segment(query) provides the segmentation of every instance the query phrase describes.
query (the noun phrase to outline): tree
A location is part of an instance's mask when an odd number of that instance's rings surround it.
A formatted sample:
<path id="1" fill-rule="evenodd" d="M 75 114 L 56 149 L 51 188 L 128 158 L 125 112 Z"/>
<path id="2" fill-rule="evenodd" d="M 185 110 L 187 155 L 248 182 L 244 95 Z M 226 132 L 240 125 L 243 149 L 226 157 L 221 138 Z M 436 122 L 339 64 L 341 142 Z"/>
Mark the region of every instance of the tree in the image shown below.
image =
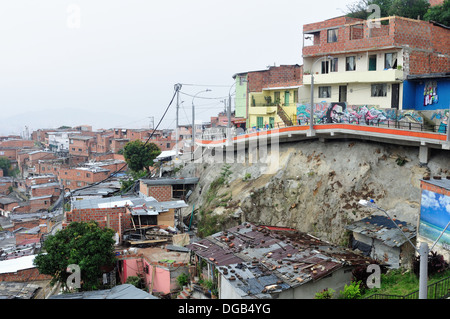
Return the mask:
<path id="1" fill-rule="evenodd" d="M 136 141 L 129 142 L 125 145 L 123 153 L 125 159 L 130 169 L 136 172 L 140 171 L 145 170 L 149 173 L 149 167 L 153 166 L 154 160 L 161 152 L 161 151 L 157 145 L 153 143 L 144 143 L 140 140 L 134 140 Z"/>
<path id="2" fill-rule="evenodd" d="M 51 283 L 60 282 L 63 287 L 67 287 L 67 280 L 71 273 L 67 272 L 68 265 L 75 264 L 80 267 L 81 290 L 93 290 L 98 289 L 101 285 L 101 277 L 104 271 L 113 268 L 116 261 L 114 251 L 114 230 L 107 228 L 100 228 L 95 220 L 87 222 L 72 222 L 64 229 L 59 231 L 54 235 L 50 235 L 43 243 L 43 252 L 37 255 L 34 262 L 40 273 L 53 276 Z"/>
<path id="3" fill-rule="evenodd" d="M 450 26 L 450 0 L 446 0 L 442 3 L 444 4 L 434 6 L 429 8 L 427 12 L 424 16 L 424 20 L 430 21 L 434 21 L 441 24 L 448 26 Z"/>
<path id="4" fill-rule="evenodd" d="M 11 164 L 10 160 L 6 157 L 0 157 L 0 169 L 2 169 L 4 173 L 5 176 L 8 176 L 10 170 Z"/>
<path id="5" fill-rule="evenodd" d="M 427 0 L 393 0 L 392 4 L 390 7 L 388 12 L 390 16 L 399 16 L 408 18 L 413 19 L 417 19 L 418 17 L 422 20 L 425 14 L 426 14 L 430 4 L 429 4 Z"/>
<path id="6" fill-rule="evenodd" d="M 370 5 L 377 5 L 380 9 L 380 18 L 391 16 L 397 16 L 415 19 L 419 17 L 423 19 L 428 10 L 430 5 L 427 0 L 359 0 L 356 2 L 347 6 L 347 16 L 355 18 L 366 19 L 374 12 L 372 11 L 366 12 Z"/>
<path id="7" fill-rule="evenodd" d="M 375 5 L 379 6 L 380 10 L 380 18 L 389 16 L 388 12 L 393 0 L 360 0 L 347 6 L 348 11 L 347 16 L 355 18 L 358 18 L 366 20 L 373 12 L 372 11 L 366 12 L 370 5 Z"/>

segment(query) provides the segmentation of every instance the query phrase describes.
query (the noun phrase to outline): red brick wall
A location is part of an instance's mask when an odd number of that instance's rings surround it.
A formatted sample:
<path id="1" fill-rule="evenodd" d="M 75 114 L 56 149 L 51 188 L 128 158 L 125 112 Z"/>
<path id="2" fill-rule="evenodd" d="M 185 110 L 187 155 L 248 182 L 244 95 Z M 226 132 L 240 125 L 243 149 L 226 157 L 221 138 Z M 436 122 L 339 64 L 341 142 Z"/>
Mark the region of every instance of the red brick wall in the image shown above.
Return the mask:
<path id="1" fill-rule="evenodd" d="M 30 199 L 30 212 L 36 212 L 43 209 L 47 209 L 51 206 L 52 202 L 52 201 L 51 197 L 45 197 L 47 198 L 37 199 Z"/>
<path id="2" fill-rule="evenodd" d="M 132 227 L 131 215 L 127 212 L 125 207 L 115 207 L 113 208 L 103 208 L 81 209 L 74 209 L 71 211 L 66 213 L 66 218 L 64 226 L 72 222 L 85 222 L 95 220 L 101 228 L 107 227 L 112 229 L 116 232 L 122 235 L 124 230 Z"/>
<path id="3" fill-rule="evenodd" d="M 34 141 L 30 140 L 6 140 L 0 142 L 0 147 L 9 147 L 28 148 L 32 148 L 34 145 Z"/>
<path id="4" fill-rule="evenodd" d="M 38 197 L 42 196 L 51 195 L 54 197 L 56 197 L 60 195 L 61 191 L 60 187 L 58 185 L 54 185 L 54 186 L 43 187 L 35 188 L 31 188 L 31 196 L 34 197 Z"/>
<path id="5" fill-rule="evenodd" d="M 150 186 L 142 182 L 140 184 L 140 192 L 148 196 L 154 197 L 158 202 L 171 201 L 172 199 L 173 192 L 172 191 L 172 185 L 168 185 Z"/>
<path id="6" fill-rule="evenodd" d="M 303 74 L 301 66 L 293 65 L 282 65 L 277 67 L 271 67 L 270 69 L 263 71 L 248 72 L 247 81 L 248 79 L 248 88 L 249 92 L 261 92 L 263 88 L 269 87 L 284 86 L 298 85 L 302 84 L 302 76 Z"/>
<path id="7" fill-rule="evenodd" d="M 361 25 L 364 29 L 364 37 L 351 41 L 350 32 L 356 30 L 348 25 L 352 20 L 344 17 L 319 22 L 305 25 L 303 27 L 304 32 L 320 30 L 320 40 L 315 39 L 317 45 L 307 46 L 303 48 L 303 57 L 337 53 L 350 52 L 363 49 L 371 50 L 375 48 L 398 46 L 405 47 L 410 53 L 409 66 L 405 65 L 405 69 L 408 68 L 410 74 L 431 73 L 447 72 L 450 71 L 450 30 L 437 26 L 425 21 L 397 17 L 389 19 L 389 25 L 383 26 L 379 29 L 375 28 L 369 29 L 365 23 L 361 20 L 353 19 L 355 21 L 361 21 Z M 327 28 L 338 28 L 338 41 L 333 43 L 327 43 Z M 368 37 L 370 31 L 373 37 Z"/>
<path id="8" fill-rule="evenodd" d="M 450 190 L 445 189 L 432 184 L 426 181 L 422 180 L 421 183 L 421 189 L 424 190 L 432 191 L 432 192 L 448 196 L 450 196 Z"/>
<path id="9" fill-rule="evenodd" d="M 87 185 L 92 183 L 99 182 L 106 178 L 110 175 L 111 171 L 104 171 L 94 172 L 86 170 L 82 170 L 73 168 L 61 168 L 58 175 L 59 179 L 65 187 L 72 189 L 76 189 Z M 71 181 L 69 185 L 67 181 Z M 82 184 L 78 185 L 78 183 L 79 182 Z"/>
<path id="10" fill-rule="evenodd" d="M 4 281 L 5 282 L 25 282 L 32 281 L 49 280 L 52 278 L 50 275 L 40 274 L 37 268 L 31 268 L 29 269 L 21 270 L 17 272 L 11 273 L 6 273 L 0 274 L 0 282 Z"/>

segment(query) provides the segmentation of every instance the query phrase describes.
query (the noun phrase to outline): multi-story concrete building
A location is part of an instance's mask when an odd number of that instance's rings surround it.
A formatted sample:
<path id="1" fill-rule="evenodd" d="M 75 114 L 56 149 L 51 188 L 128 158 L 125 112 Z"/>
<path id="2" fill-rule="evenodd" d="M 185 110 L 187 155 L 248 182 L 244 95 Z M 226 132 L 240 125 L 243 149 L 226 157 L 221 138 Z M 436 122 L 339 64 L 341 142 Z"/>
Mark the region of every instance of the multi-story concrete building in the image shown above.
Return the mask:
<path id="1" fill-rule="evenodd" d="M 304 40 L 303 55 L 304 74 L 303 79 L 303 86 L 300 90 L 301 101 L 307 104 L 310 100 L 311 82 L 311 74 L 314 74 L 314 101 L 331 103 L 336 102 L 344 102 L 355 105 L 372 105 L 382 108 L 402 109 L 403 101 L 403 82 L 408 75 L 431 73 L 448 72 L 450 63 L 450 28 L 430 22 L 399 17 L 388 17 L 369 21 L 342 16 L 319 22 L 303 25 Z"/>

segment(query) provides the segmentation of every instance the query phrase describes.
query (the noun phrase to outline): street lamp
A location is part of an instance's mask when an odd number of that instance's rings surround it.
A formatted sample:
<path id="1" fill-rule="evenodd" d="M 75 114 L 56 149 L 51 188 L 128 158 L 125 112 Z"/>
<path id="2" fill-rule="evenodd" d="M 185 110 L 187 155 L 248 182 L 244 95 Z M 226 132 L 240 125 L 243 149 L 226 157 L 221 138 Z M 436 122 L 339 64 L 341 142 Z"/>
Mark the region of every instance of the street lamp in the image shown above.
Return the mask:
<path id="1" fill-rule="evenodd" d="M 332 59 L 332 56 L 324 56 L 314 61 L 311 67 L 311 92 L 310 119 L 310 131 L 311 137 L 313 134 L 313 125 L 314 117 L 313 119 L 314 103 L 314 74 L 313 69 L 315 64 L 320 61 L 326 59 Z"/>
<path id="2" fill-rule="evenodd" d="M 231 90 L 236 83 L 236 81 L 230 86 L 229 91 L 229 98 L 227 110 L 227 121 L 228 119 L 227 128 L 227 143 L 231 143 L 232 139 L 231 138 Z"/>
<path id="3" fill-rule="evenodd" d="M 379 207 L 374 203 L 373 198 L 369 201 L 365 200 L 360 200 L 359 203 L 362 206 L 377 209 L 385 213 L 388 218 L 393 221 L 394 224 L 405 237 L 419 255 L 420 259 L 419 285 L 419 299 L 427 299 L 427 292 L 428 270 L 428 259 L 429 251 L 432 250 L 443 234 L 449 226 L 450 222 L 447 225 L 433 244 L 429 249 L 427 242 L 421 242 L 419 250 L 412 243 L 406 235 L 392 219 L 387 212 Z"/>
<path id="4" fill-rule="evenodd" d="M 194 100 L 197 95 L 204 92 L 208 92 L 212 90 L 209 89 L 207 89 L 199 92 L 194 95 L 192 101 L 192 157 L 191 155 L 192 161 L 194 161 L 195 143 L 195 111 Z"/>

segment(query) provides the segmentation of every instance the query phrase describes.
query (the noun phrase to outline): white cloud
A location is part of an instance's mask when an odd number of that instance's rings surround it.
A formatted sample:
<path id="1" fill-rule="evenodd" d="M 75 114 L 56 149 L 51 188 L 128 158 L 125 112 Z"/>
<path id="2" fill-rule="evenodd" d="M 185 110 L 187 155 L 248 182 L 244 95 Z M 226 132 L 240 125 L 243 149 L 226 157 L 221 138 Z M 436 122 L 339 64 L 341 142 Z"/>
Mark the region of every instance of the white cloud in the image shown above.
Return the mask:
<path id="1" fill-rule="evenodd" d="M 435 193 L 430 191 L 425 190 L 422 192 L 421 205 L 424 207 L 434 208 L 438 208 L 439 207 L 439 203 L 436 197 L 436 195 Z"/>

